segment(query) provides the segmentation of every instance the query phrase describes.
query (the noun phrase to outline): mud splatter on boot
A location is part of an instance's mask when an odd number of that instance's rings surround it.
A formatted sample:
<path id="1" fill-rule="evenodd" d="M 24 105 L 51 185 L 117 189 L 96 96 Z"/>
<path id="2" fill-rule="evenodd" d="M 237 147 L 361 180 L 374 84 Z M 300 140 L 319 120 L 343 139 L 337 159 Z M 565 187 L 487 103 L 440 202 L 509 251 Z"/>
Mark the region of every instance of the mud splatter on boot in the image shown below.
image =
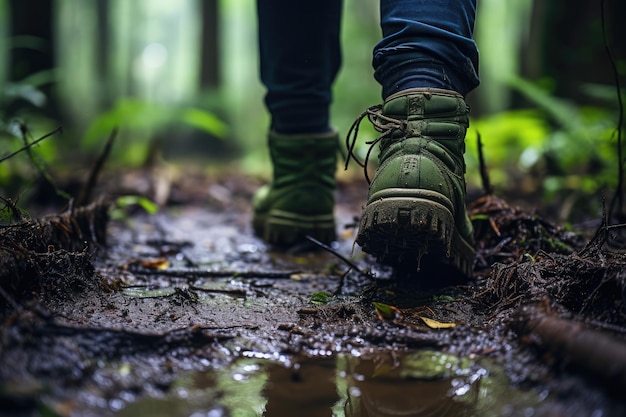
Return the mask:
<path id="1" fill-rule="evenodd" d="M 370 184 L 367 203 L 363 210 L 356 242 L 368 253 L 375 255 L 380 262 L 395 265 L 414 264 L 416 269 L 424 264 L 449 266 L 470 277 L 475 252 L 472 226 L 465 207 L 465 165 L 463 157 L 469 109 L 462 96 L 455 92 L 436 89 L 410 89 L 389 97 L 383 105 L 369 108 L 355 123 L 348 136 L 349 157 L 354 157 L 353 151 L 359 124 L 366 116 L 381 135 L 370 144 L 380 144 L 379 165 Z"/>

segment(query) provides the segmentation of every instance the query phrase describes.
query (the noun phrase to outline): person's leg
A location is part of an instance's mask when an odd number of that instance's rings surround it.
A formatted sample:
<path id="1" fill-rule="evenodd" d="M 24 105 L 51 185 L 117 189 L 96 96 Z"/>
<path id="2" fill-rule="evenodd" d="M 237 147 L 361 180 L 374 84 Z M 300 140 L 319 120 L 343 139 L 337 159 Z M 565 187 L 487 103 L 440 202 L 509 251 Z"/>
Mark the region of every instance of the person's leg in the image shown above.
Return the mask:
<path id="1" fill-rule="evenodd" d="M 335 238 L 335 226 L 333 213 L 336 163 L 338 138 L 337 133 L 330 128 L 329 111 L 331 100 L 331 89 L 340 65 L 340 47 L 339 36 L 342 4 L 341 0 L 323 0 L 312 2 L 301 2 L 290 0 L 257 0 L 261 79 L 267 90 L 265 102 L 271 116 L 271 123 L 268 142 L 274 172 L 272 182 L 258 191 L 253 201 L 253 225 L 255 233 L 271 244 L 288 245 L 304 241 L 307 234 L 327 243 Z"/>
<path id="2" fill-rule="evenodd" d="M 476 7 L 476 0 L 381 0 L 381 23 L 383 38 L 374 49 L 373 65 L 375 70 L 375 77 L 382 86 L 383 98 L 408 88 L 429 87 L 456 91 L 464 96 L 478 85 L 478 51 L 473 36 Z"/>
<path id="3" fill-rule="evenodd" d="M 287 0 L 257 0 L 261 80 L 267 89 L 265 101 L 272 118 L 271 127 L 274 131 L 284 134 L 320 133 L 330 131 L 329 110 L 331 102 L 331 88 L 340 66 L 341 57 L 339 36 L 342 5 L 342 0 L 322 0 L 310 2 Z"/>
<path id="4" fill-rule="evenodd" d="M 376 78 L 382 85 L 384 104 L 368 109 L 370 119 L 381 134 L 379 164 L 370 186 L 367 204 L 363 211 L 356 241 L 365 251 L 374 255 L 382 262 L 425 269 L 434 268 L 438 278 L 444 278 L 442 266 L 450 266 L 466 276 L 471 275 L 474 252 L 472 227 L 465 208 L 465 166 L 463 157 L 469 109 L 463 96 L 478 85 L 477 69 L 478 55 L 472 37 L 475 9 L 475 0 L 381 0 L 381 22 L 384 39 L 375 47 L 373 63 Z"/>

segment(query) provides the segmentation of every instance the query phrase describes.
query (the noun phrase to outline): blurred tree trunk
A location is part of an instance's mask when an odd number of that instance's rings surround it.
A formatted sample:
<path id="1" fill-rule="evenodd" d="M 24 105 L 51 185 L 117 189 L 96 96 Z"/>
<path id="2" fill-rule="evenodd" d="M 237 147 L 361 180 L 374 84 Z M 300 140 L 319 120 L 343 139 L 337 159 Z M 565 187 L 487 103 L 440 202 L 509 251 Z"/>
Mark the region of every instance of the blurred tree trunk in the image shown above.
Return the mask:
<path id="1" fill-rule="evenodd" d="M 520 76 L 520 62 L 524 59 L 520 53 L 527 38 L 531 24 L 530 19 L 533 0 L 479 0 L 477 4 L 477 13 L 474 36 L 480 53 L 480 64 L 479 73 L 481 80 L 481 86 L 469 96 L 473 116 L 487 115 L 507 110 L 511 103 L 511 91 L 507 81 L 512 77 Z"/>
<path id="2" fill-rule="evenodd" d="M 110 34 L 112 25 L 110 13 L 110 0 L 96 0 L 96 9 L 97 19 L 94 24 L 97 28 L 95 36 L 95 50 L 96 56 L 94 57 L 95 61 L 94 76 L 99 84 L 104 83 L 109 78 L 110 66 L 110 50 L 109 45 L 111 36 Z M 107 108 L 113 105 L 114 101 L 110 94 L 102 94 L 101 99 L 102 105 Z"/>
<path id="3" fill-rule="evenodd" d="M 27 76 L 41 71 L 50 69 L 54 67 L 54 53 L 52 40 L 52 25 L 50 17 L 52 13 L 52 2 L 48 0 L 10 0 L 9 4 L 11 27 L 11 36 L 18 36 L 22 37 L 22 43 L 11 50 L 11 60 L 13 64 L 10 69 L 9 78 L 16 81 L 20 80 Z M 29 39 L 25 37 L 38 37 L 38 40 L 33 38 Z"/>
<path id="4" fill-rule="evenodd" d="M 600 1 L 576 0 L 535 0 L 532 19 L 532 28 L 528 42 L 522 52 L 522 75 L 532 80 L 546 78 L 551 80 L 552 92 L 558 96 L 570 98 L 583 104 L 589 97 L 581 87 L 588 83 L 614 85 L 614 77 L 603 39 Z M 626 16 L 626 0 L 604 0 L 607 40 L 613 56 L 621 70 L 623 78 L 625 73 L 626 57 L 626 26 L 623 21 Z"/>
<path id="5" fill-rule="evenodd" d="M 10 29 L 10 23 L 8 1 L 4 0 L 0 0 L 0 88 L 4 88 L 6 82 L 7 82 L 10 63 L 9 56 L 9 48 L 8 37 Z M 0 90 L 0 105 L 2 105 L 3 95 Z"/>
<path id="6" fill-rule="evenodd" d="M 56 41 L 64 48 L 57 48 L 56 55 L 59 69 L 57 91 L 68 125 L 75 126 L 77 132 L 84 132 L 99 115 L 111 109 L 121 100 L 129 97 L 172 105 L 189 102 L 196 98 L 200 77 L 200 3 L 215 3 L 214 1 L 180 0 L 113 0 L 77 1 L 61 0 L 55 2 L 54 25 Z M 44 14 L 49 20 L 51 14 Z"/>
<path id="7" fill-rule="evenodd" d="M 614 85 L 614 75 L 605 48 L 602 31 L 601 10 L 601 1 L 577 0 L 511 0 L 504 2 L 497 0 L 479 0 L 475 36 L 481 55 L 481 86 L 470 96 L 474 116 L 530 105 L 519 93 L 511 93 L 507 80 L 512 76 L 520 76 L 542 84 L 550 93 L 582 103 L 590 101 L 588 84 Z M 626 75 L 626 26 L 622 21 L 626 13 L 626 0 L 604 0 L 608 44 L 622 76 Z"/>
<path id="8" fill-rule="evenodd" d="M 6 70 L 7 81 L 19 82 L 30 76 L 52 70 L 56 66 L 54 57 L 55 47 L 53 40 L 51 19 L 53 4 L 50 0 L 8 0 L 8 18 L 11 25 L 5 30 L 10 39 L 5 38 L 9 66 Z M 37 86 L 45 95 L 47 99 L 45 105 L 46 112 L 52 116 L 56 116 L 56 106 L 53 101 L 52 84 L 44 82 Z M 4 81 L 1 77 L 0 81 Z"/>
<path id="9" fill-rule="evenodd" d="M 200 4 L 202 24 L 201 47 L 201 57 L 200 86 L 204 89 L 214 89 L 218 87 L 220 81 L 219 66 L 219 38 L 218 1 L 201 1 Z"/>

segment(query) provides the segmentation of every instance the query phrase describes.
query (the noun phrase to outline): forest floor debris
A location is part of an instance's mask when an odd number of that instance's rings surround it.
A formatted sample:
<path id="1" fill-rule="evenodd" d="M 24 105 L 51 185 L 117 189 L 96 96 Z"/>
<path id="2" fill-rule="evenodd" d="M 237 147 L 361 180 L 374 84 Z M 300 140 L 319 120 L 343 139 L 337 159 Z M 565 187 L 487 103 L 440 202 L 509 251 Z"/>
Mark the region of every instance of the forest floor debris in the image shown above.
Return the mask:
<path id="1" fill-rule="evenodd" d="M 228 415 L 239 406 L 229 383 L 249 381 L 237 390 L 255 389 L 257 402 L 244 407 L 261 407 L 270 416 L 300 408 L 317 395 L 329 399 L 316 415 L 328 415 L 331 408 L 339 415 L 372 415 L 371 407 L 390 407 L 375 393 L 396 386 L 396 406 L 414 410 L 444 406 L 440 415 L 526 415 L 583 415 L 622 416 L 626 410 L 621 394 L 626 387 L 626 253 L 606 244 L 607 226 L 590 241 L 493 196 L 481 197 L 469 205 L 477 236 L 477 255 L 474 279 L 467 284 L 441 287 L 435 274 L 399 280 L 392 269 L 381 266 L 353 247 L 355 216 L 359 215 L 363 186 L 341 183 L 337 216 L 342 229 L 333 250 L 350 260 L 350 265 L 328 251 L 314 250 L 311 243 L 278 253 L 251 234 L 249 201 L 253 189 L 248 178 L 230 178 L 225 181 L 190 182 L 214 195 L 218 189 L 220 198 L 198 201 L 197 192 L 173 187 L 172 202 L 155 215 L 135 214 L 119 221 L 107 221 L 108 205 L 102 202 L 34 220 L 24 220 L 0 228 L 0 406 L 12 415 L 102 415 L 117 414 L 188 415 L 198 411 Z M 421 390 L 440 389 L 439 403 L 404 400 L 417 383 Z M 175 408 L 154 413 L 150 398 Z M 272 386 L 295 393 L 287 402 Z M 210 379 L 206 388 L 197 389 L 199 376 Z M 185 397 L 201 391 L 206 395 L 194 402 Z M 189 375 L 197 382 L 180 386 Z M 424 369 L 424 352 L 432 359 Z M 328 377 L 335 379 L 329 392 Z"/>

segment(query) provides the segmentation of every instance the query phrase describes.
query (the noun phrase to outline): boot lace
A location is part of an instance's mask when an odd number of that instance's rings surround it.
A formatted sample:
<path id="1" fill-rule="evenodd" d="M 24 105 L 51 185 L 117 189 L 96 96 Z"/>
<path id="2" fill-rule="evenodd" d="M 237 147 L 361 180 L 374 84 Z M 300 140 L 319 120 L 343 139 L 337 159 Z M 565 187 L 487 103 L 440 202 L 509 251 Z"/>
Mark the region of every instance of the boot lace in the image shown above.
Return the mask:
<path id="1" fill-rule="evenodd" d="M 346 146 L 348 153 L 345 163 L 345 169 L 347 170 L 350 160 L 353 159 L 364 171 L 365 178 L 368 184 L 372 184 L 367 169 L 369 159 L 374 146 L 382 140 L 387 139 L 391 139 L 394 131 L 399 129 L 405 131 L 407 127 L 407 122 L 387 116 L 382 113 L 382 105 L 375 105 L 368 108 L 362 113 L 357 118 L 350 128 L 346 137 Z M 371 122 L 375 130 L 381 133 L 378 137 L 370 141 L 366 141 L 365 144 L 370 146 L 366 154 L 364 161 L 361 161 L 355 153 L 355 149 L 360 125 L 362 120 L 366 118 Z"/>

